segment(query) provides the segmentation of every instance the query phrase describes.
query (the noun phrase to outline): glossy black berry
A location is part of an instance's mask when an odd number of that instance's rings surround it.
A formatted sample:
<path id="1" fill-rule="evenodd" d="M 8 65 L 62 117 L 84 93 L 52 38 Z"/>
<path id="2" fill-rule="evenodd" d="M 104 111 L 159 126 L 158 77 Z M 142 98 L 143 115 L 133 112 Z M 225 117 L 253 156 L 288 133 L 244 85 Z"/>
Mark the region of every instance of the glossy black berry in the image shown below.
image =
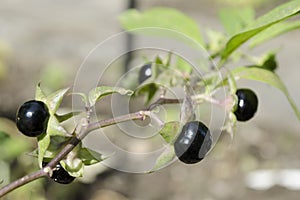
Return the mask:
<path id="1" fill-rule="evenodd" d="M 69 173 L 61 166 L 62 165 L 58 163 L 54 169 L 53 170 L 52 176 L 50 178 L 54 181 L 61 184 L 69 184 L 74 181 L 75 177 L 69 175 Z M 43 162 L 42 165 L 44 167 L 49 163 Z"/>
<path id="2" fill-rule="evenodd" d="M 150 63 L 143 65 L 140 70 L 139 72 L 139 76 L 138 79 L 139 83 L 142 83 L 143 82 L 152 76 L 152 64 Z"/>
<path id="3" fill-rule="evenodd" d="M 47 107 L 43 102 L 34 100 L 32 100 L 23 104 L 19 109 L 17 113 L 16 122 L 17 127 L 21 133 L 22 132 L 25 136 L 35 137 L 40 135 L 46 131 L 49 118 L 49 112 Z"/>
<path id="4" fill-rule="evenodd" d="M 252 90 L 248 89 L 238 89 L 236 92 L 236 93 L 238 100 L 237 107 L 234 113 L 238 121 L 246 121 L 252 118 L 255 114 L 257 110 L 258 104 L 258 99 L 256 95 Z"/>
<path id="5" fill-rule="evenodd" d="M 202 160 L 210 149 L 212 144 L 212 138 L 209 130 L 202 122 L 198 121 L 192 121 L 185 124 L 182 129 L 174 144 L 175 152 L 176 156 L 180 159 L 179 160 L 187 164 L 193 164 L 198 162 Z"/>

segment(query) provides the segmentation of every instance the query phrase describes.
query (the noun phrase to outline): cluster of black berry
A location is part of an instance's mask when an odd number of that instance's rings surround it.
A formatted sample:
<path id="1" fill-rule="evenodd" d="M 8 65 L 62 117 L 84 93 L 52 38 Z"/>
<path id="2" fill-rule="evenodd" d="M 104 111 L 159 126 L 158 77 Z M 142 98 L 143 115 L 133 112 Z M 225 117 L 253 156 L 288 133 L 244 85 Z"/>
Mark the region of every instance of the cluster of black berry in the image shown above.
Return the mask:
<path id="1" fill-rule="evenodd" d="M 186 123 L 183 127 L 174 144 L 175 153 L 179 160 L 187 164 L 193 164 L 198 162 L 202 160 L 210 149 L 212 144 L 212 137 L 209 130 L 206 125 L 199 121 L 193 121 Z M 253 117 L 257 110 L 258 104 L 258 100 L 256 94 L 252 90 L 248 89 L 239 89 L 235 92 L 238 99 L 237 106 L 234 112 L 235 116 L 238 121 L 247 121 Z M 151 64 L 146 64 L 141 67 L 139 74 L 139 84 L 151 77 L 152 71 Z"/>
<path id="2" fill-rule="evenodd" d="M 16 124 L 20 132 L 27 136 L 32 137 L 37 137 L 46 132 L 49 119 L 50 116 L 48 108 L 46 104 L 40 101 L 32 100 L 23 104 L 19 109 L 17 113 Z M 57 164 L 53 171 L 53 173 L 51 177 L 51 179 L 58 183 L 67 184 L 72 182 L 75 178 L 75 177 L 70 176 L 68 172 L 64 170 L 60 164 Z M 43 163 L 43 168 L 46 164 L 48 163 Z"/>

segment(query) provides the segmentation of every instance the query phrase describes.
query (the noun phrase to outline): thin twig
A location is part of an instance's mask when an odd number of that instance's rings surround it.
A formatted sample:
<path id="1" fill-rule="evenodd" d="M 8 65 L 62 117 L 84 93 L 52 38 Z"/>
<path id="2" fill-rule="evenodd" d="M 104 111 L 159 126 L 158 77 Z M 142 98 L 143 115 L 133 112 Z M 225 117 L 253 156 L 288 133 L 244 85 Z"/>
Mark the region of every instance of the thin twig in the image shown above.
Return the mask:
<path id="1" fill-rule="evenodd" d="M 146 109 L 150 111 L 152 110 L 159 105 L 168 104 L 175 104 L 182 103 L 183 100 L 181 99 L 174 99 L 164 98 L 162 97 L 160 98 L 149 106 L 149 107 Z"/>
<path id="2" fill-rule="evenodd" d="M 25 176 L 21 178 L 16 180 L 13 182 L 7 185 L 2 188 L 1 187 L 0 193 L 0 197 L 2 197 L 8 193 L 28 183 L 43 177 L 47 176 L 47 172 L 42 169 L 39 170 L 31 174 Z"/>

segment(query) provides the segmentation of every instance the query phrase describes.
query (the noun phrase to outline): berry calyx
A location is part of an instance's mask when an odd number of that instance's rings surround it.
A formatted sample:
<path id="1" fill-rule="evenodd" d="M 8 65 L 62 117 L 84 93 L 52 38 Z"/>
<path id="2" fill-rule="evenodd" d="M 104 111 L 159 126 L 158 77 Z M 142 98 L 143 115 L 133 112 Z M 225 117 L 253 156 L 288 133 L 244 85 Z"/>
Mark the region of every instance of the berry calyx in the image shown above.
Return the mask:
<path id="1" fill-rule="evenodd" d="M 23 104 L 19 109 L 17 113 L 16 122 L 17 127 L 21 133 L 22 132 L 25 135 L 31 137 L 36 137 L 46 132 L 48 122 L 50 115 L 47 107 L 45 103 L 44 103 L 40 101 L 32 100 Z"/>
<path id="2" fill-rule="evenodd" d="M 69 174 L 61 165 L 59 162 L 53 170 L 52 176 L 50 178 L 54 181 L 61 184 L 69 184 L 74 181 L 75 177 L 74 177 L 70 175 Z M 44 167 L 48 164 L 47 162 L 43 162 L 42 165 Z"/>
<path id="3" fill-rule="evenodd" d="M 152 64 L 150 63 L 143 65 L 140 70 L 139 72 L 139 76 L 138 78 L 139 84 L 140 84 L 152 76 Z"/>
<path id="4" fill-rule="evenodd" d="M 209 130 L 202 122 L 198 121 L 192 121 L 185 124 L 182 129 L 174 144 L 175 152 L 176 156 L 180 159 L 179 160 L 187 164 L 193 164 L 198 162 L 202 160 L 210 149 L 212 144 L 212 138 Z"/>
<path id="5" fill-rule="evenodd" d="M 238 121 L 246 121 L 252 118 L 255 114 L 257 110 L 258 104 L 258 99 L 256 95 L 252 90 L 243 88 L 244 89 L 238 89 L 236 92 L 236 93 L 238 100 L 237 107 L 234 113 Z"/>

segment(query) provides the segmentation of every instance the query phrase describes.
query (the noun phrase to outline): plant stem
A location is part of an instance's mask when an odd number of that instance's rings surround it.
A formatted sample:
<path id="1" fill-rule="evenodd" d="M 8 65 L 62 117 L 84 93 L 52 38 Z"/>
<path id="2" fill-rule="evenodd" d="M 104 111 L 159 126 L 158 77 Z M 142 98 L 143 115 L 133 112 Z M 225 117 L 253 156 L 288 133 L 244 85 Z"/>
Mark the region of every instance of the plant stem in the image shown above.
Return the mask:
<path id="1" fill-rule="evenodd" d="M 85 126 L 83 126 L 79 133 L 75 136 L 71 138 L 67 145 L 55 156 L 45 167 L 33 173 L 20 178 L 13 182 L 7 185 L 0 189 L 0 198 L 19 187 L 37 179 L 48 176 L 52 173 L 51 171 L 56 165 L 60 160 L 64 159 L 67 154 L 71 152 L 80 142 L 84 137 L 88 135 L 91 131 L 118 123 L 119 123 L 131 120 L 143 120 L 147 117 L 149 113 L 148 112 L 150 111 L 140 111 L 135 113 L 131 113 L 126 115 L 119 116 L 115 118 L 102 120 L 98 122 L 88 124 Z"/>
<path id="2" fill-rule="evenodd" d="M 162 97 L 160 98 L 149 106 L 147 110 L 150 111 L 152 110 L 159 105 L 168 104 L 175 104 L 182 103 L 183 101 L 183 99 L 174 99 L 164 98 Z"/>
<path id="3" fill-rule="evenodd" d="M 63 149 L 43 168 L 33 173 L 20 178 L 9 184 L 5 186 L 0 189 L 0 198 L 19 187 L 37 179 L 48 176 L 51 176 L 52 170 L 56 165 L 58 163 L 68 155 L 81 141 L 84 138 L 91 132 L 95 130 L 116 124 L 127 121 L 134 120 L 144 120 L 151 115 L 151 110 L 152 110 L 159 105 L 168 104 L 177 104 L 182 102 L 182 99 L 176 99 L 160 98 L 153 103 L 145 110 L 140 111 L 133 113 L 128 114 L 119 116 L 114 118 L 101 120 L 97 122 L 91 123 L 87 120 L 86 124 L 83 124 L 80 129 L 76 136 L 72 137 Z"/>
<path id="4" fill-rule="evenodd" d="M 8 193 L 18 188 L 19 187 L 24 185 L 37 179 L 47 176 L 47 172 L 43 169 L 41 169 L 31 174 L 25 176 L 19 179 L 18 179 L 11 183 L 7 185 L 2 188 L 1 187 L 0 193 L 0 197 L 2 197 Z"/>

